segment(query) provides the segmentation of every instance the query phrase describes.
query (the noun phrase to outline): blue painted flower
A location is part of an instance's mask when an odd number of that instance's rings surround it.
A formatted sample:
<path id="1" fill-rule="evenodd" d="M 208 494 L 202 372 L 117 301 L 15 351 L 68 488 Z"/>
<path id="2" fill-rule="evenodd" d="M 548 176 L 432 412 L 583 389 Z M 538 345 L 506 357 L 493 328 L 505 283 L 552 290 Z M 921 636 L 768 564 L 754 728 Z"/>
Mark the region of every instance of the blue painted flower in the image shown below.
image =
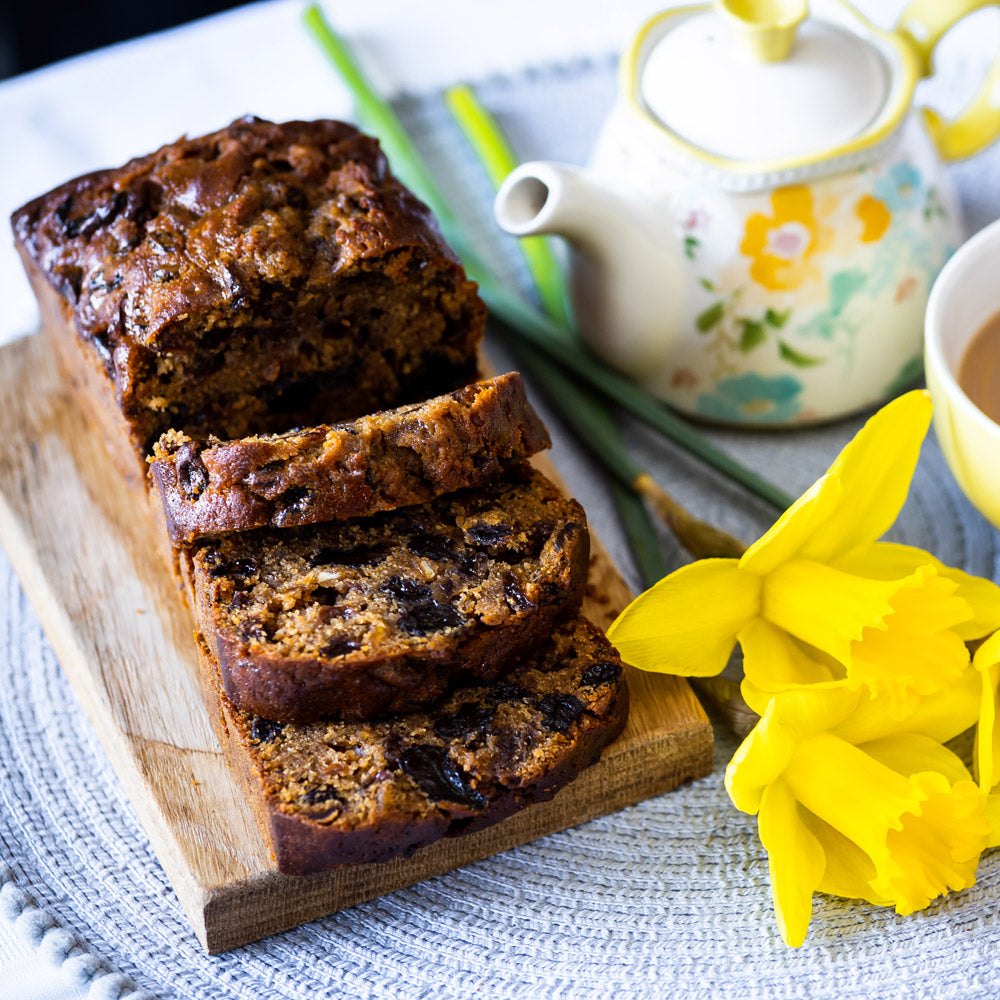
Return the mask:
<path id="1" fill-rule="evenodd" d="M 923 179 L 921 173 L 909 162 L 901 162 L 893 165 L 886 176 L 880 178 L 875 182 L 874 189 L 875 196 L 885 203 L 892 213 L 919 207 L 922 203 L 924 194 Z"/>
<path id="2" fill-rule="evenodd" d="M 711 419 L 729 422 L 782 422 L 793 418 L 801 409 L 800 394 L 803 386 L 797 379 L 789 375 L 765 377 L 752 372 L 724 379 L 716 385 L 714 393 L 700 395 L 697 404 L 698 413 Z"/>

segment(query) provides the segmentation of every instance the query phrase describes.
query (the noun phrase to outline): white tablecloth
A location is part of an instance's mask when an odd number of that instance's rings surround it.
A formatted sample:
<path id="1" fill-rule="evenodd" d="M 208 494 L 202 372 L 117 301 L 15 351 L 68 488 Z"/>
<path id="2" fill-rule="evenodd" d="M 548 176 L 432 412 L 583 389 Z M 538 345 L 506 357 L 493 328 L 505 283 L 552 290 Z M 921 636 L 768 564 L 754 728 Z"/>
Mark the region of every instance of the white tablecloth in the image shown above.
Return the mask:
<path id="1" fill-rule="evenodd" d="M 169 889 L 4 560 L 0 557 L 0 644 L 12 666 L 0 698 L 0 817 L 0 985 L 0 1000 L 279 996 L 668 996 L 688 984 L 691 996 L 882 996 L 897 995 L 990 996 L 1000 951 L 991 920 L 1000 910 L 1000 865 L 986 863 L 978 888 L 910 920 L 836 901 L 821 903 L 809 944 L 799 954 L 787 953 L 774 933 L 762 856 L 751 821 L 727 807 L 719 774 L 665 797 L 216 960 L 200 956 Z M 89 55 L 0 84 L 0 208 L 6 212 L 68 177 L 141 154 L 185 132 L 198 135 L 248 112 L 274 119 L 350 116 L 350 99 L 299 23 L 300 4 L 275 0 Z M 661 5 L 649 0 L 595 0 L 507 0 L 503 3 L 381 1 L 328 7 L 332 21 L 352 40 L 384 90 L 405 95 L 410 119 L 435 129 L 435 104 L 422 96 L 458 79 L 474 82 L 508 125 L 522 154 L 582 159 L 613 89 L 613 56 L 642 19 Z M 959 495 L 930 441 L 898 534 L 967 569 L 997 578 L 997 536 Z M 746 538 L 765 528 L 770 512 L 638 427 L 628 435 L 638 453 L 682 499 Z M 811 482 L 857 425 L 849 422 L 787 437 L 717 432 L 715 440 L 796 492 Z M 968 94 L 1000 37 L 995 19 L 987 12 L 954 33 L 940 51 L 947 76 L 924 95 L 948 110 Z M 555 420 L 556 463 L 634 584 L 636 579 L 601 478 Z M 972 231 L 1000 213 L 1000 152 L 952 168 Z M 35 306 L 8 239 L 0 242 L 0 343 L 36 328 Z M 76 831 L 45 797 L 60 781 L 73 785 L 84 820 Z M 894 0 L 869 0 L 859 5 L 879 23 L 890 25 L 902 5 Z M 734 747 L 731 738 L 719 731 L 719 764 Z M 53 725 L 65 727 L 61 739 L 47 740 Z M 80 849 L 76 867 L 64 855 Z M 672 561 L 682 555 L 665 540 Z"/>

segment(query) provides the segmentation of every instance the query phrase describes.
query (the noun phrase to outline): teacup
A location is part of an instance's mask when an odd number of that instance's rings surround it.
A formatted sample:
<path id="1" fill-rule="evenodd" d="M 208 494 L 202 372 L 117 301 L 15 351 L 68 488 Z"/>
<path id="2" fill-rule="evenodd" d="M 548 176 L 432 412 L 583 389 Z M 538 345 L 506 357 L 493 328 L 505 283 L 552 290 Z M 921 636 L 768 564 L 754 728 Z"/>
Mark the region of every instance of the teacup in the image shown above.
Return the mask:
<path id="1" fill-rule="evenodd" d="M 986 322 L 1000 311 L 1000 219 L 963 244 L 943 268 L 930 293 L 925 320 L 925 365 L 927 382 L 934 404 L 934 424 L 937 437 L 948 464 L 959 485 L 978 510 L 996 526 L 1000 528 L 1000 426 L 974 404 L 958 382 L 961 359 L 970 341 Z"/>

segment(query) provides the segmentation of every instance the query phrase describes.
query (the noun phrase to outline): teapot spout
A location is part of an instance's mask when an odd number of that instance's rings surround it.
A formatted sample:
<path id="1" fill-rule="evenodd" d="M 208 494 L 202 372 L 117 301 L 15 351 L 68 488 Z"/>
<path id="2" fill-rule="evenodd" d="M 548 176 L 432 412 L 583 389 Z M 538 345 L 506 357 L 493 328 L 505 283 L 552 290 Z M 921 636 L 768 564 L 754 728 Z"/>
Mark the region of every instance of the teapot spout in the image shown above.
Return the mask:
<path id="1" fill-rule="evenodd" d="M 655 218 L 582 169 L 549 162 L 528 162 L 513 170 L 499 190 L 493 207 L 496 220 L 503 230 L 516 236 L 555 235 L 565 238 L 571 249 L 570 290 L 578 328 L 594 352 L 630 376 L 643 380 L 662 367 L 680 334 L 683 309 L 684 254 L 672 220 L 663 217 Z"/>

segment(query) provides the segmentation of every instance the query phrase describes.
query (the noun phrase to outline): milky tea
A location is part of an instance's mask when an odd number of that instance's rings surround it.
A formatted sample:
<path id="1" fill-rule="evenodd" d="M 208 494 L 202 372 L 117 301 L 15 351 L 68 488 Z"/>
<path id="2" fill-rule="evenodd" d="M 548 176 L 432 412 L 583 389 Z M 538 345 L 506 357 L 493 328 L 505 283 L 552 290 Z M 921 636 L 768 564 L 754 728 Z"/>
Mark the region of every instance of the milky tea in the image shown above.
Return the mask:
<path id="1" fill-rule="evenodd" d="M 995 422 L 1000 424 L 1000 312 L 996 312 L 980 327 L 970 340 L 963 353 L 958 367 L 957 380 L 962 389 L 975 405 Z"/>

